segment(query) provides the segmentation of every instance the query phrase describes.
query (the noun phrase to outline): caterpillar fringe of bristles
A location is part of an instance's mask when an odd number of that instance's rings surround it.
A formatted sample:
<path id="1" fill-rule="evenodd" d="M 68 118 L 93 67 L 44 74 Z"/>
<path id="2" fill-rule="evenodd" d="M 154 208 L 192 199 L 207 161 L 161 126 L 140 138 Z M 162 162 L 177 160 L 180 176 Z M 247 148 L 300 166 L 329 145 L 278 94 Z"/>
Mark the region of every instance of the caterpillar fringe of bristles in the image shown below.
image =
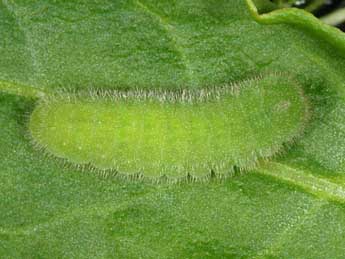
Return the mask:
<path id="1" fill-rule="evenodd" d="M 168 90 L 160 88 L 152 89 L 143 89 L 139 87 L 127 89 L 105 89 L 89 88 L 80 90 L 66 87 L 60 88 L 48 94 L 42 95 L 41 102 L 51 102 L 57 100 L 64 100 L 72 103 L 81 99 L 81 98 L 85 98 L 85 100 L 95 101 L 99 99 L 110 101 L 128 100 L 145 101 L 151 100 L 163 103 L 169 102 L 174 103 L 186 103 L 203 102 L 211 100 L 219 100 L 224 95 L 229 94 L 233 96 L 238 96 L 242 89 L 248 85 L 253 86 L 251 82 L 256 82 L 270 76 L 284 77 L 299 86 L 297 80 L 288 73 L 284 72 L 272 72 L 268 73 L 264 73 L 244 80 L 199 88 L 190 89 L 187 87 L 179 88 Z M 302 89 L 298 87 L 300 94 L 304 96 Z"/>

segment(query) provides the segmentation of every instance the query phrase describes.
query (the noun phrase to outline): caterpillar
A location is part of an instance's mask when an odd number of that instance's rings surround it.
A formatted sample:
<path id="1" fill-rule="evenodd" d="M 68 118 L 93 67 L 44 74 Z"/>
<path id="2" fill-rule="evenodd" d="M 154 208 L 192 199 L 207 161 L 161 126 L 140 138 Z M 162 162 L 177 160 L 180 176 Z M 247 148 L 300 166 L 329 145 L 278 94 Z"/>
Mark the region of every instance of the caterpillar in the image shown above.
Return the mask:
<path id="1" fill-rule="evenodd" d="M 67 91 L 44 93 L 34 90 L 29 91 L 30 96 L 34 95 L 38 97 L 37 104 L 29 118 L 28 129 L 35 146 L 43 150 L 48 154 L 66 161 L 78 167 L 87 167 L 102 172 L 110 171 L 124 176 L 133 177 L 139 174 L 149 179 L 157 179 L 164 176 L 170 179 L 180 179 L 187 176 L 202 178 L 211 174 L 224 176 L 237 169 L 253 169 L 259 159 L 268 159 L 281 151 L 301 135 L 308 119 L 309 110 L 308 103 L 299 84 L 291 76 L 280 73 L 272 73 L 233 84 L 195 89 L 163 90 L 165 89 L 145 90 L 138 89 L 109 91 L 103 90 L 81 91 L 77 92 Z M 14 93 L 21 94 L 19 86 Z M 7 83 L 6 88 L 11 89 Z"/>

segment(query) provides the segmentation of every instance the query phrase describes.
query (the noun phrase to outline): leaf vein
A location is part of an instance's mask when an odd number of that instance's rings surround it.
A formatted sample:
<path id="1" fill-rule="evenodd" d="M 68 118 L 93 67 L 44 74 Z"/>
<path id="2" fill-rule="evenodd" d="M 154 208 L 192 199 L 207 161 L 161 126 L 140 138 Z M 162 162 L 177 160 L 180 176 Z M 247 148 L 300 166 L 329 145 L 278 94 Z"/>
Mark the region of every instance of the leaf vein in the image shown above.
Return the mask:
<path id="1" fill-rule="evenodd" d="M 169 37 L 173 46 L 174 46 L 175 50 L 179 55 L 181 60 L 182 65 L 184 66 L 185 72 L 188 78 L 191 85 L 196 82 L 196 78 L 194 76 L 194 72 L 192 68 L 190 60 L 185 53 L 185 52 L 182 46 L 180 37 L 179 37 L 175 31 L 176 31 L 176 27 L 174 26 L 170 23 L 162 16 L 156 12 L 152 10 L 140 0 L 135 1 L 139 7 L 145 12 L 152 17 L 154 17 L 165 31 Z"/>
<path id="2" fill-rule="evenodd" d="M 8 11 L 12 16 L 17 24 L 19 29 L 23 34 L 28 52 L 31 59 L 31 62 L 34 73 L 36 76 L 40 74 L 40 65 L 37 58 L 36 50 L 35 50 L 33 42 L 32 37 L 28 31 L 23 25 L 21 16 L 16 12 L 15 7 L 6 0 L 3 0 L 3 4 Z"/>

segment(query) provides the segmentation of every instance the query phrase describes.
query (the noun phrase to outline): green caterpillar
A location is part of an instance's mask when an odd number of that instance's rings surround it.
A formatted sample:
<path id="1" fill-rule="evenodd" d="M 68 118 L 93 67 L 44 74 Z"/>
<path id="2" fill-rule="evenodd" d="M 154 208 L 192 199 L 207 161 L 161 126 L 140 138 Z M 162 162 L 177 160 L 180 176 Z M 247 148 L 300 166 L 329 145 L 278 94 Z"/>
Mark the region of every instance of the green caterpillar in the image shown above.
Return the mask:
<path id="1" fill-rule="evenodd" d="M 283 150 L 284 145 L 291 143 L 302 133 L 308 117 L 308 105 L 300 86 L 287 75 L 275 73 L 255 78 L 236 84 L 190 90 L 186 89 L 174 90 L 158 90 L 96 91 L 73 93 L 67 91 L 63 93 L 44 93 L 26 88 L 23 95 L 40 96 L 37 105 L 30 117 L 29 130 L 35 145 L 54 157 L 62 158 L 79 167 L 88 167 L 104 172 L 112 171 L 130 177 L 141 175 L 154 180 L 164 175 L 170 179 L 179 179 L 188 175 L 195 177 L 204 177 L 211 174 L 226 175 L 236 168 L 245 169 L 253 168 L 259 159 L 266 159 Z M 20 95 L 20 87 L 14 92 Z M 12 88 L 7 85 L 7 91 Z"/>

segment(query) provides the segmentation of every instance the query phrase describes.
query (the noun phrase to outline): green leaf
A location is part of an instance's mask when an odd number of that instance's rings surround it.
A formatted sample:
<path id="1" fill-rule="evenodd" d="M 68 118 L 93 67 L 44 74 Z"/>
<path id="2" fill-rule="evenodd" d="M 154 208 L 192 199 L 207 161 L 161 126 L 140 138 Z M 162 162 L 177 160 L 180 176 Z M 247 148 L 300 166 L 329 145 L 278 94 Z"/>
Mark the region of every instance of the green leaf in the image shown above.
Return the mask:
<path id="1" fill-rule="evenodd" d="M 258 14 L 254 5 L 240 0 L 144 1 L 84 1 L 69 3 L 49 1 L 4 1 L 0 3 L 0 157 L 0 257 L 9 258 L 105 258 L 342 258 L 344 253 L 345 231 L 345 179 L 344 175 L 345 135 L 343 112 L 345 108 L 345 35 L 339 31 L 323 24 L 303 11 L 288 9 Z M 183 87 L 195 90 L 241 81 L 260 75 L 278 72 L 288 74 L 302 86 L 312 111 L 312 115 L 303 135 L 295 144 L 273 160 L 261 162 L 255 170 L 239 173 L 225 180 L 212 179 L 206 182 L 173 184 L 155 184 L 109 177 L 105 178 L 88 170 L 81 171 L 64 164 L 52 157 L 47 157 L 33 147 L 28 128 L 28 118 L 37 105 L 36 98 L 65 89 L 68 93 L 92 90 L 145 90 L 162 88 L 171 91 Z"/>

